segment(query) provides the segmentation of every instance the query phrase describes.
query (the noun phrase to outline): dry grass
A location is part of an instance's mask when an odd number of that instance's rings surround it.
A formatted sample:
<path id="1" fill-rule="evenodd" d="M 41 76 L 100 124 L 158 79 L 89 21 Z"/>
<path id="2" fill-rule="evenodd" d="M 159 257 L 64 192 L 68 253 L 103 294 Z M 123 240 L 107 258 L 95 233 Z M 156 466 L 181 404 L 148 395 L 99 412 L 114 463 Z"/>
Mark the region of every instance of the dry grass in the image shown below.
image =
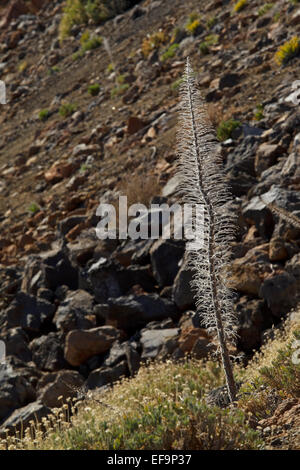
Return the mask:
<path id="1" fill-rule="evenodd" d="M 128 206 L 137 203 L 143 204 L 147 206 L 150 204 L 152 197 L 160 195 L 161 189 L 157 176 L 145 173 L 140 173 L 138 174 L 129 174 L 125 175 L 119 187 L 120 191 L 123 195 L 127 196 Z"/>
<path id="2" fill-rule="evenodd" d="M 237 408 L 222 409 L 205 405 L 205 394 L 224 383 L 223 371 L 217 362 L 210 361 L 204 362 L 191 359 L 176 364 L 170 361 L 162 363 L 152 363 L 142 367 L 134 379 L 125 379 L 119 382 L 110 390 L 101 395 L 96 392 L 71 406 L 71 401 L 54 410 L 52 416 L 43 419 L 43 423 L 38 425 L 33 422 L 23 435 L 17 434 L 0 441 L 0 449 L 138 449 L 180 449 L 184 450 L 201 449 L 263 449 L 264 444 L 257 432 L 250 428 L 247 422 L 249 414 L 257 420 L 271 416 L 276 408 L 278 401 L 295 393 L 293 382 L 289 377 L 299 372 L 300 365 L 291 365 L 290 345 L 295 335 L 300 334 L 299 312 L 292 321 L 286 322 L 282 329 L 277 331 L 274 340 L 268 342 L 249 364 L 247 368 L 235 367 L 235 374 L 243 383 Z M 300 388 L 298 383 L 297 390 L 298 397 Z M 264 373 L 268 367 L 269 374 Z"/>
<path id="3" fill-rule="evenodd" d="M 152 364 L 142 367 L 134 379 L 126 379 L 116 384 L 112 390 L 97 398 L 87 398 L 77 406 L 77 414 L 72 417 L 71 422 L 65 422 L 63 410 L 56 409 L 52 418 L 43 421 L 47 429 L 46 436 L 38 429 L 28 431 L 24 438 L 9 437 L 0 444 L 0 448 L 19 449 L 164 449 L 260 449 L 261 442 L 256 433 L 248 427 L 244 414 L 239 410 L 208 408 L 203 399 L 207 391 L 223 383 L 222 369 L 214 362 L 205 363 L 192 360 L 180 364 L 168 362 Z"/>

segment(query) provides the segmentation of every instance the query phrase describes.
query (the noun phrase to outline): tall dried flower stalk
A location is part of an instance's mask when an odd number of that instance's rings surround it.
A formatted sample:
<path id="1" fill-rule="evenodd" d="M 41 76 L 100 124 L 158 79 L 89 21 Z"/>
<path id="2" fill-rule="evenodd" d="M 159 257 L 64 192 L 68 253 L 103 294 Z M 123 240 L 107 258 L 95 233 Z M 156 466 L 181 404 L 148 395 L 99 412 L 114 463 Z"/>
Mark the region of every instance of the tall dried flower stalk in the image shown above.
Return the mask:
<path id="1" fill-rule="evenodd" d="M 195 315 L 207 329 L 209 333 L 217 337 L 225 373 L 228 391 L 231 402 L 235 401 L 236 393 L 236 387 L 227 344 L 233 339 L 235 319 L 233 307 L 232 292 L 228 287 L 228 267 L 230 255 L 230 244 L 234 236 L 234 218 L 225 208 L 231 197 L 226 183 L 222 165 L 222 158 L 218 151 L 218 142 L 212 125 L 208 118 L 204 103 L 196 86 L 193 72 L 188 58 L 181 88 L 181 106 L 178 136 L 178 151 L 179 155 L 178 172 L 181 181 L 180 190 L 185 203 L 202 206 L 204 211 L 203 221 L 198 214 L 194 214 L 193 227 L 197 226 L 201 232 L 203 243 L 188 252 L 188 258 L 190 266 L 194 273 L 192 287 L 195 292 L 197 310 Z"/>

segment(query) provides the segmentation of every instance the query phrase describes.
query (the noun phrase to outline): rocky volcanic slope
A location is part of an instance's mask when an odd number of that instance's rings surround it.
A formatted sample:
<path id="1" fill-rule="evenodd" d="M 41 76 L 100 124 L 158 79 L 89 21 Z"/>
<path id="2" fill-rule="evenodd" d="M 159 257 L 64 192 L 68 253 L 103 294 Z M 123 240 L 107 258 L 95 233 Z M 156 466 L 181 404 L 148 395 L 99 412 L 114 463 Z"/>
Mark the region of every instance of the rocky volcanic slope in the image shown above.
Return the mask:
<path id="1" fill-rule="evenodd" d="M 232 207 L 238 214 L 238 230 L 232 267 L 232 283 L 237 292 L 235 307 L 238 314 L 238 346 L 231 352 L 238 353 L 244 362 L 269 336 L 272 325 L 279 324 L 297 302 L 300 278 L 300 231 L 272 214 L 260 200 L 259 195 L 294 214 L 300 213 L 299 174 L 300 115 L 297 106 L 286 99 L 292 92 L 291 83 L 298 78 L 299 58 L 295 57 L 283 68 L 273 60 L 278 47 L 300 31 L 300 8 L 287 1 L 274 1 L 274 7 L 263 15 L 258 12 L 264 1 L 251 1 L 240 13 L 232 14 L 233 2 L 217 0 L 203 4 L 195 0 L 145 1 L 101 26 L 88 25 L 88 30 L 108 39 L 116 72 L 109 67 L 111 59 L 103 45 L 80 56 L 80 38 L 87 26 L 73 27 L 71 36 L 61 45 L 58 39 L 58 28 L 62 15 L 63 1 L 17 1 L 3 3 L 0 49 L 0 79 L 6 82 L 8 104 L 1 105 L 0 168 L 0 264 L 1 284 L 0 339 L 5 341 L 7 349 L 6 365 L 0 370 L 0 422 L 2 429 L 11 427 L 21 419 L 26 423 L 34 416 L 42 417 L 60 403 L 59 398 L 75 395 L 82 386 L 93 389 L 111 384 L 121 376 L 134 375 L 143 360 L 168 357 L 178 359 L 191 352 L 200 359 L 214 349 L 204 329 L 193 327 L 190 317 L 194 307 L 189 290 L 190 274 L 183 263 L 184 243 L 179 241 L 100 241 L 95 238 L 96 209 L 100 201 L 112 202 L 121 194 L 128 194 L 129 202 L 171 201 L 178 182 L 173 177 L 176 154 L 175 139 L 178 99 L 177 85 L 183 71 L 185 58 L 190 57 L 211 117 L 217 126 L 221 120 L 236 119 L 242 124 L 220 145 L 229 182 L 235 197 Z M 146 35 L 158 32 L 162 28 L 165 43 L 145 56 L 141 48 Z M 190 14 L 196 11 L 201 15 L 201 23 L 193 36 L 184 30 Z M 176 44 L 174 57 L 161 58 L 171 43 L 175 28 Z M 61 116 L 58 109 L 65 103 L 73 105 L 69 116 Z M 88 93 L 88 86 L 99 82 L 100 90 L 96 97 Z M 202 46 L 208 35 L 213 36 L 213 44 Z"/>

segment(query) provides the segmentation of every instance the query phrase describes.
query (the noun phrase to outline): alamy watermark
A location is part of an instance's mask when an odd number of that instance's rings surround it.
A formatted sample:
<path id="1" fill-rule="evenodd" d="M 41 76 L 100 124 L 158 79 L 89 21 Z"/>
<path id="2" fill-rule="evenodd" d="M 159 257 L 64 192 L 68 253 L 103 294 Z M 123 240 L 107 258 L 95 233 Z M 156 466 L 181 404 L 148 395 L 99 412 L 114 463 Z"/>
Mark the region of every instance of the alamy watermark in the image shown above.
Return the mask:
<path id="1" fill-rule="evenodd" d="M 134 204 L 128 207 L 127 196 L 119 196 L 118 206 L 106 203 L 102 203 L 97 207 L 96 215 L 101 217 L 101 221 L 97 224 L 96 231 L 96 236 L 100 239 L 125 239 L 129 238 L 133 240 L 144 239 L 169 239 L 173 237 L 176 240 L 185 239 L 187 242 L 186 250 L 196 250 L 202 248 L 203 244 L 204 212 L 204 206 L 197 204 L 185 204 L 181 205 L 176 203 L 170 206 L 166 203 L 158 204 L 151 204 L 149 209 L 143 204 Z"/>
<path id="2" fill-rule="evenodd" d="M 6 104 L 6 87 L 5 83 L 1 80 L 0 81 L 0 104 Z"/>
<path id="3" fill-rule="evenodd" d="M 5 361 L 6 351 L 6 347 L 4 341 L 0 340 L 0 364 Z"/>

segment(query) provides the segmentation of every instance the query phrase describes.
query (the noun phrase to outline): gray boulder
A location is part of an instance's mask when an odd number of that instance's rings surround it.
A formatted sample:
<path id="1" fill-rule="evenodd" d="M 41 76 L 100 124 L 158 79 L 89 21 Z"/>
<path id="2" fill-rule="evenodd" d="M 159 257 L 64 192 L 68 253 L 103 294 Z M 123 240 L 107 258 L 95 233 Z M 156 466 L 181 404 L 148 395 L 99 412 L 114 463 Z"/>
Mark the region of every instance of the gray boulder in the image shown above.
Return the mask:
<path id="1" fill-rule="evenodd" d="M 5 438 L 6 435 L 15 433 L 15 431 L 24 431 L 28 426 L 31 421 L 40 422 L 41 418 L 48 416 L 51 412 L 49 408 L 44 405 L 38 400 L 23 407 L 17 409 L 5 420 L 0 428 L 0 438 Z"/>
<path id="2" fill-rule="evenodd" d="M 9 327 L 13 327 L 20 326 L 26 330 L 33 332 L 39 332 L 44 323 L 51 320 L 55 311 L 55 306 L 45 300 L 35 297 L 24 292 L 18 292 L 15 298 L 5 312 L 7 321 Z"/>
<path id="3" fill-rule="evenodd" d="M 94 301 L 92 296 L 87 292 L 83 290 L 79 290 L 75 291 L 70 291 L 57 309 L 55 316 L 53 320 L 58 330 L 62 330 L 64 333 L 76 329 L 88 329 L 96 326 L 96 318 L 93 312 L 93 307 Z"/>
<path id="4" fill-rule="evenodd" d="M 152 359 L 156 358 L 163 347 L 164 343 L 173 338 L 177 337 L 179 333 L 179 328 L 169 328 L 167 329 L 144 329 L 141 333 L 141 337 L 140 341 L 142 345 L 142 354 L 141 359 Z"/>
<path id="5" fill-rule="evenodd" d="M 151 294 L 136 296 L 131 295 L 108 300 L 109 307 L 109 312 L 106 319 L 106 323 L 114 325 L 121 330 L 130 331 L 134 331 L 145 326 L 148 322 L 156 320 L 163 320 L 167 318 L 176 316 L 177 309 L 174 303 L 167 299 L 159 297 L 157 294 Z"/>

